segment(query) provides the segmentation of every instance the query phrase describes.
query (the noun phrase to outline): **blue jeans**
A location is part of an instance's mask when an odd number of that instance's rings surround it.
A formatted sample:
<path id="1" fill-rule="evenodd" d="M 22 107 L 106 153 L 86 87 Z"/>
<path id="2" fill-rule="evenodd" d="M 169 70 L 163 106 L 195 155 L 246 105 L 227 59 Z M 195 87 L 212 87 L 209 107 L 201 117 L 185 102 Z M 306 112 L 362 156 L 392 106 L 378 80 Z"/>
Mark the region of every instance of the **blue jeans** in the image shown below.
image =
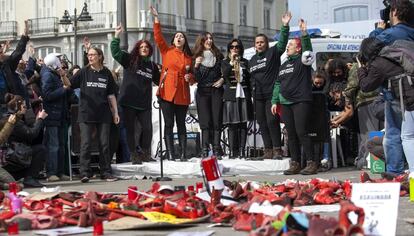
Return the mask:
<path id="1" fill-rule="evenodd" d="M 385 101 L 385 133 L 383 142 L 384 150 L 386 161 L 386 170 L 391 173 L 400 174 L 404 172 L 404 160 L 402 142 L 401 138 L 401 134 L 402 114 L 400 110 L 400 104 L 398 100 L 395 99 L 391 101 Z"/>
<path id="2" fill-rule="evenodd" d="M 48 154 L 46 162 L 47 176 L 55 175 L 59 176 L 64 173 L 64 159 L 65 161 L 64 154 L 64 130 L 63 126 L 46 126 L 45 129 L 44 143 L 48 150 Z"/>
<path id="3" fill-rule="evenodd" d="M 410 173 L 414 173 L 414 111 L 405 111 L 404 116 L 405 120 L 402 122 L 401 137 L 404 151 L 409 168 Z"/>

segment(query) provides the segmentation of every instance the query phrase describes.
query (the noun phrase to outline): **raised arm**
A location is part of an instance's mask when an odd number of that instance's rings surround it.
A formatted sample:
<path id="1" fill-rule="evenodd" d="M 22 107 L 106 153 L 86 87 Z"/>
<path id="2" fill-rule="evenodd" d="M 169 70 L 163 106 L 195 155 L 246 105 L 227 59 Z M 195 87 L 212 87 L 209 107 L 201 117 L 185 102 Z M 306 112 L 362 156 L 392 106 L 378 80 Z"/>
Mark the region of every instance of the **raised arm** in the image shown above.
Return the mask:
<path id="1" fill-rule="evenodd" d="M 119 36 L 124 30 L 121 23 L 115 29 L 115 34 L 110 46 L 111 50 L 112 57 L 125 68 L 128 67 L 128 60 L 127 62 L 128 57 L 128 53 L 120 49 L 120 40 Z"/>
<path id="2" fill-rule="evenodd" d="M 302 47 L 302 52 L 307 51 L 312 51 L 312 46 L 311 42 L 310 37 L 307 31 L 307 27 L 306 22 L 302 19 L 300 19 L 299 23 L 299 27 L 302 35 L 301 39 Z"/>
<path id="3" fill-rule="evenodd" d="M 16 47 L 16 48 L 10 56 L 9 60 L 10 60 L 11 63 L 10 64 L 12 71 L 15 71 L 19 62 L 22 57 L 22 56 L 26 50 L 26 46 L 28 41 L 29 41 L 28 32 L 28 22 L 29 21 L 25 20 L 25 27 L 24 32 Z"/>
<path id="4" fill-rule="evenodd" d="M 290 12 L 286 12 L 282 17 L 282 22 L 283 24 L 281 28 L 279 41 L 277 42 L 276 47 L 280 53 L 282 53 L 286 50 L 287 42 L 288 44 L 289 30 L 289 23 L 292 17 L 291 13 Z"/>
<path id="5" fill-rule="evenodd" d="M 150 11 L 154 18 L 154 37 L 155 41 L 161 52 L 161 54 L 165 53 L 168 49 L 169 47 L 165 39 L 162 34 L 161 27 L 158 17 L 158 13 L 156 9 L 152 6 L 150 7 Z"/>

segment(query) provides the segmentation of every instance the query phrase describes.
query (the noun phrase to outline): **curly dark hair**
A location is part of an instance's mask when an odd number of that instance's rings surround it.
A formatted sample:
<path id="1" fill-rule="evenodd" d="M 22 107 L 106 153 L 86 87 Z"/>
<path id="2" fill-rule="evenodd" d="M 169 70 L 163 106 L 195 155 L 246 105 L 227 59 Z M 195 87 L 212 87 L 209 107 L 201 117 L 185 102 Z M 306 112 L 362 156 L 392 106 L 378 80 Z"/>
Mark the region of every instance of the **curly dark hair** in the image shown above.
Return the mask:
<path id="1" fill-rule="evenodd" d="M 414 20 L 414 13 L 413 15 L 414 9 L 414 3 L 409 0 L 392 0 L 390 5 L 391 9 L 391 12 L 396 10 L 396 15 L 399 20 L 404 22 L 412 24 Z"/>
<path id="2" fill-rule="evenodd" d="M 345 61 L 341 59 L 337 58 L 335 58 L 329 62 L 328 71 L 328 76 L 330 77 L 336 72 L 334 71 L 338 69 L 342 70 L 343 74 L 343 78 L 346 80 L 348 76 L 348 68 L 346 65 Z"/>
<path id="3" fill-rule="evenodd" d="M 25 101 L 21 96 L 12 94 L 10 93 L 6 93 L 4 98 L 8 111 L 12 113 L 16 113 L 20 110 L 22 105 L 25 104 Z"/>
<path id="4" fill-rule="evenodd" d="M 129 67 L 132 68 L 133 68 L 139 65 L 143 57 L 139 54 L 139 49 L 141 45 L 145 43 L 149 48 L 149 52 L 148 57 L 151 57 L 153 53 L 153 48 L 149 41 L 147 40 L 141 40 L 137 41 L 133 48 L 130 52 L 130 60 Z"/>
<path id="5" fill-rule="evenodd" d="M 202 55 L 204 50 L 205 50 L 204 44 L 207 39 L 208 36 L 211 36 L 213 39 L 213 35 L 209 32 L 203 32 L 205 33 L 201 33 L 197 38 L 193 49 L 193 58 L 195 58 Z M 219 60 L 223 59 L 223 56 L 219 49 L 216 47 L 213 40 L 211 47 L 211 50 L 214 56 Z"/>

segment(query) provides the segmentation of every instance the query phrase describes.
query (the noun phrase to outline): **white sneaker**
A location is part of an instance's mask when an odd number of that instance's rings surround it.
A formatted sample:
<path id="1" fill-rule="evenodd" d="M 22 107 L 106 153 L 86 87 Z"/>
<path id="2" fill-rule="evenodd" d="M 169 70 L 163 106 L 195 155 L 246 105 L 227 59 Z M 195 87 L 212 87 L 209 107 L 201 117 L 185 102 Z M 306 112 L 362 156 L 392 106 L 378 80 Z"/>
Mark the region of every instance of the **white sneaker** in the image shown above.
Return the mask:
<path id="1" fill-rule="evenodd" d="M 58 176 L 54 175 L 52 175 L 48 177 L 47 180 L 49 182 L 56 182 L 61 180 Z"/>

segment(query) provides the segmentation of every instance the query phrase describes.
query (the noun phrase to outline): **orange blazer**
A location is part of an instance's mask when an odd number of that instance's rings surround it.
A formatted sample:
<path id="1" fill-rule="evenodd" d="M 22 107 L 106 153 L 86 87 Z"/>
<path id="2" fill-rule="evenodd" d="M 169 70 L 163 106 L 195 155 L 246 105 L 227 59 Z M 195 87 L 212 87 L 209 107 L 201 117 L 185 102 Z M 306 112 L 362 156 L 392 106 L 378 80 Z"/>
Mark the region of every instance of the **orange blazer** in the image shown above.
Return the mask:
<path id="1" fill-rule="evenodd" d="M 160 23 L 154 23 L 154 35 L 155 41 L 161 53 L 162 57 L 162 72 L 160 78 L 159 91 L 158 96 L 165 100 L 173 103 L 179 105 L 190 105 L 190 93 L 189 82 L 185 82 L 184 76 L 187 72 L 186 71 L 186 65 L 190 66 L 190 74 L 192 71 L 192 58 L 189 56 L 184 54 L 184 52 L 172 45 L 167 44 L 165 39 L 162 34 L 161 29 Z M 191 73 L 190 83 L 194 81 L 194 77 Z"/>

